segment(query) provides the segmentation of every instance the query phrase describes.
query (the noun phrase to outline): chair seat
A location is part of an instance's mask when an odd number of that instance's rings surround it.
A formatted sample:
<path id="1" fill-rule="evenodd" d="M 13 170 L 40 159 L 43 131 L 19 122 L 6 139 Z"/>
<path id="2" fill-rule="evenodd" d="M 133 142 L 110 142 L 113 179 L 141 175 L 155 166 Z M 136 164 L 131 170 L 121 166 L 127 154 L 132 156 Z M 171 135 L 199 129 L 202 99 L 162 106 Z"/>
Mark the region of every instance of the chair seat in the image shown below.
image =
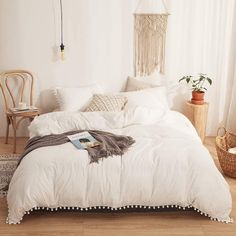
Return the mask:
<path id="1" fill-rule="evenodd" d="M 9 117 L 27 117 L 25 118 L 29 117 L 29 118 L 33 117 L 38 116 L 40 115 L 40 111 L 27 111 L 17 112 L 13 112 L 9 110 L 9 111 L 6 112 L 6 115 Z"/>

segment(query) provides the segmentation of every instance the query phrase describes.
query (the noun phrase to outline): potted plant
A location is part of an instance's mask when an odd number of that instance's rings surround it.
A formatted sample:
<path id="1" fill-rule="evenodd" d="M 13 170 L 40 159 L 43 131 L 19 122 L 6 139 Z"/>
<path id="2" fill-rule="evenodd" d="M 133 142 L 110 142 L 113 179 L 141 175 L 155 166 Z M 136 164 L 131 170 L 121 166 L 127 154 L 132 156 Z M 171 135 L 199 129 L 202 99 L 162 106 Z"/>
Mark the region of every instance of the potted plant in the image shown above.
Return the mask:
<path id="1" fill-rule="evenodd" d="M 200 105 L 204 104 L 204 99 L 205 91 L 207 91 L 207 89 L 205 86 L 206 83 L 209 83 L 209 85 L 212 85 L 212 79 L 211 79 L 205 74 L 200 73 L 197 77 L 191 76 L 185 76 L 180 79 L 179 82 L 184 81 L 188 82 L 187 83 L 187 84 L 191 84 L 192 93 L 192 97 L 191 102 L 194 104 Z"/>

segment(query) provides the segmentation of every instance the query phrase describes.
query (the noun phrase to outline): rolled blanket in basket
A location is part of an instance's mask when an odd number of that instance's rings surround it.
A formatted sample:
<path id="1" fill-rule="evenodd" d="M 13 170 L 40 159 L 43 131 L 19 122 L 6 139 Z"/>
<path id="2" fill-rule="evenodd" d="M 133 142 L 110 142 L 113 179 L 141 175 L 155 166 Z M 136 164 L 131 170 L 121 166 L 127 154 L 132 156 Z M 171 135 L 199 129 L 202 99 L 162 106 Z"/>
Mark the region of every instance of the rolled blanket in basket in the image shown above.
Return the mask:
<path id="1" fill-rule="evenodd" d="M 229 147 L 228 152 L 232 154 L 236 154 L 236 147 L 232 148 L 230 148 Z"/>
<path id="2" fill-rule="evenodd" d="M 65 143 L 70 142 L 68 136 L 87 131 L 101 144 L 91 148 L 86 148 L 91 159 L 91 163 L 96 162 L 101 158 L 106 158 L 110 156 L 118 156 L 116 155 L 122 156 L 135 141 L 132 137 L 128 136 L 117 135 L 112 133 L 96 130 L 79 130 L 77 131 L 72 131 L 60 134 L 42 136 L 42 137 L 38 136 L 31 139 L 27 142 L 24 152 L 21 156 L 19 164 L 25 156 L 29 153 L 34 150 L 42 147 L 60 145 Z"/>

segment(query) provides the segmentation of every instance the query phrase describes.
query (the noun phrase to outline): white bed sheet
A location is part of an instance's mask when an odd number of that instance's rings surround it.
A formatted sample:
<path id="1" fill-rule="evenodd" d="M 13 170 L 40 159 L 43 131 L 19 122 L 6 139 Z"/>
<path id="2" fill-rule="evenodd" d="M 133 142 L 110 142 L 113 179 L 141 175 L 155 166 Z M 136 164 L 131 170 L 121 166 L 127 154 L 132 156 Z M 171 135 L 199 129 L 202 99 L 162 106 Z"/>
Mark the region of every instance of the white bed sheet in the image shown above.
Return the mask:
<path id="1" fill-rule="evenodd" d="M 149 116 L 148 124 L 144 122 L 145 117 L 132 115 L 104 113 L 84 114 L 53 113 L 37 118 L 30 127 L 31 136 L 63 132 L 76 128 L 98 128 L 118 134 L 130 135 L 137 141 L 123 157 L 110 157 L 98 163 L 91 164 L 87 151 L 77 149 L 70 143 L 52 147 L 44 147 L 33 151 L 25 157 L 16 171 L 11 181 L 7 198 L 9 211 L 8 222 L 14 224 L 20 222 L 25 214 L 32 209 L 43 208 L 55 209 L 63 207 L 74 207 L 82 210 L 92 207 L 107 207 L 113 209 L 121 209 L 128 206 L 135 206 L 152 207 L 176 205 L 182 207 L 193 207 L 210 217 L 225 222 L 231 222 L 230 215 L 232 204 L 231 195 L 227 183 L 216 167 L 208 151 L 202 144 L 195 130 L 187 118 L 178 112 L 168 111 L 161 114 L 144 113 Z"/>

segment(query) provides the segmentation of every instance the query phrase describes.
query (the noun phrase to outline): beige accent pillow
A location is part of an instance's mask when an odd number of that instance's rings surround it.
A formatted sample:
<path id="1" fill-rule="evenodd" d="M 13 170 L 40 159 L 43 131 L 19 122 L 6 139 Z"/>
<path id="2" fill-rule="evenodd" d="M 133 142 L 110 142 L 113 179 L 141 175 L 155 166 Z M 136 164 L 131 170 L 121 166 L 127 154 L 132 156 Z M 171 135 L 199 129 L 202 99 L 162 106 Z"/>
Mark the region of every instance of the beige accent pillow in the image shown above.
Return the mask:
<path id="1" fill-rule="evenodd" d="M 127 99 L 125 96 L 117 95 L 108 95 L 94 94 L 91 102 L 88 106 L 85 111 L 88 112 L 101 111 L 105 111 L 114 112 L 121 111 L 124 107 L 127 101 Z"/>
<path id="2" fill-rule="evenodd" d="M 149 88 L 157 87 L 161 85 L 159 84 L 151 83 L 154 82 L 147 79 L 145 80 L 147 81 L 144 81 L 140 79 L 129 77 L 128 77 L 126 85 L 126 89 L 125 90 L 126 92 L 133 91 L 141 90 Z"/>

